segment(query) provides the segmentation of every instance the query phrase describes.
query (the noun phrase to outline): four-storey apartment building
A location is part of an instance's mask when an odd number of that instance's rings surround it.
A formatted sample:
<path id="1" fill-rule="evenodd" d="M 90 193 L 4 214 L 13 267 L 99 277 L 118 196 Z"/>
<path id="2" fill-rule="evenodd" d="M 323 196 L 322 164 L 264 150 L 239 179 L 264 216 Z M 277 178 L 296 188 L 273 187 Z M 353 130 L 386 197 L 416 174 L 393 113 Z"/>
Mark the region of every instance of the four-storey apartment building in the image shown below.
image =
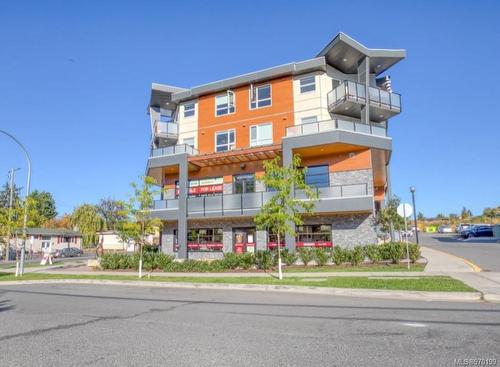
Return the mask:
<path id="1" fill-rule="evenodd" d="M 285 246 L 291 250 L 308 246 L 320 247 L 351 246 L 376 242 L 377 236 L 374 218 L 390 192 L 389 164 L 393 141 L 388 135 L 388 119 L 401 112 L 401 95 L 392 92 L 391 79 L 384 73 L 392 66 L 404 58 L 407 53 L 403 50 L 369 49 L 341 32 L 314 58 L 270 68 L 187 89 L 153 83 L 149 107 L 151 126 L 151 152 L 147 165 L 147 175 L 154 177 L 163 190 L 152 211 L 153 215 L 165 221 L 160 240 L 163 251 L 175 254 L 180 258 L 218 258 L 225 252 L 248 252 Z M 263 162 L 279 155 L 284 165 L 289 165 L 294 154 L 298 154 L 307 170 L 306 182 L 316 190 L 319 198 L 312 214 L 304 215 L 304 225 L 297 227 L 295 239 L 288 235 L 280 245 L 274 234 L 256 228 L 252 218 L 273 194 L 257 179 L 264 174 Z M 299 201 L 306 198 L 299 190 L 293 194 Z"/>

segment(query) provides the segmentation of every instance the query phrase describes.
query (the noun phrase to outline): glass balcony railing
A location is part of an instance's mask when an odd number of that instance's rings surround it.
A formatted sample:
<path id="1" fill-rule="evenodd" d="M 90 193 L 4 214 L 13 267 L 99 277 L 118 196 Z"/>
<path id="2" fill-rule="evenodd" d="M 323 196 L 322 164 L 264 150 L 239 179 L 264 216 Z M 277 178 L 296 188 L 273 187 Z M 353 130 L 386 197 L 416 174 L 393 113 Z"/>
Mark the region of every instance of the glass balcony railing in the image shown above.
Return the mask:
<path id="1" fill-rule="evenodd" d="M 336 130 L 344 130 L 386 137 L 387 135 L 386 128 L 380 124 L 366 124 L 359 122 L 345 120 L 335 119 L 333 120 L 326 120 L 287 127 L 286 132 L 287 137 L 304 135 Z"/>
<path id="2" fill-rule="evenodd" d="M 275 194 L 275 192 L 267 191 L 259 192 L 236 194 L 225 194 L 208 196 L 190 197 L 187 198 L 187 206 L 188 216 L 218 216 L 243 214 L 249 210 L 260 210 Z M 337 185 L 319 188 L 313 188 L 319 200 L 326 199 L 344 198 L 364 196 L 368 196 L 368 183 L 363 183 L 359 184 Z M 166 200 L 155 200 L 153 210 L 179 209 L 179 199 L 168 199 Z M 308 198 L 302 190 L 296 190 L 294 194 L 295 198 L 299 200 L 305 200 Z"/>
<path id="3" fill-rule="evenodd" d="M 328 103 L 328 107 L 331 109 L 335 107 L 339 104 L 345 101 L 351 101 L 365 104 L 367 100 L 365 85 L 363 84 L 351 81 L 345 81 L 328 93 L 327 97 Z M 397 111 L 401 110 L 401 95 L 396 93 L 391 93 L 385 90 L 379 88 L 368 86 L 368 100 L 370 104 L 383 108 Z"/>
<path id="4" fill-rule="evenodd" d="M 167 156 L 176 154 L 185 153 L 186 153 L 190 155 L 198 155 L 199 153 L 197 149 L 196 149 L 190 145 L 184 144 L 177 144 L 179 145 L 174 145 L 161 148 L 153 149 L 151 151 L 150 156 L 153 157 Z"/>
<path id="5" fill-rule="evenodd" d="M 156 121 L 154 125 L 154 130 L 156 135 L 162 135 L 177 136 L 179 132 L 179 126 L 177 123 Z"/>

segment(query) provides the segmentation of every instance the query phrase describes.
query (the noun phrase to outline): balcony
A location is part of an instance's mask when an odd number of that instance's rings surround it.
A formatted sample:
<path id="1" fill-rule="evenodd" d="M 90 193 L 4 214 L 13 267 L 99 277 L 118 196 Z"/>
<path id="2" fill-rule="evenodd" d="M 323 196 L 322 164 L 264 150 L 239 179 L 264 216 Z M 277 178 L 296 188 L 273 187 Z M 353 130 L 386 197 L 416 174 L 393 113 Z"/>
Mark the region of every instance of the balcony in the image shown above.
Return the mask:
<path id="1" fill-rule="evenodd" d="M 336 119 L 333 120 L 326 120 L 317 122 L 309 123 L 287 127 L 286 132 L 286 136 L 289 137 L 298 136 L 336 130 L 343 130 L 385 137 L 388 135 L 385 127 L 381 125 L 369 124 L 358 122 Z"/>
<path id="2" fill-rule="evenodd" d="M 158 141 L 160 145 L 170 144 L 175 143 L 178 139 L 179 130 L 179 126 L 177 123 L 169 122 L 155 121 L 153 126 L 154 138 Z"/>
<path id="3" fill-rule="evenodd" d="M 401 98 L 400 94 L 392 93 L 382 89 L 370 86 L 368 88 L 368 97 L 367 99 L 365 85 L 363 84 L 351 81 L 345 81 L 328 93 L 327 99 L 328 101 L 328 108 L 331 113 L 345 115 L 357 118 L 361 117 L 361 107 L 369 102 L 370 108 L 370 120 L 378 122 L 386 120 L 401 112 Z"/>
<path id="4" fill-rule="evenodd" d="M 169 156 L 177 154 L 186 153 L 189 155 L 198 155 L 199 151 L 190 145 L 184 144 L 177 144 L 179 145 L 174 145 L 161 148 L 153 149 L 151 149 L 150 156 L 151 158 Z"/>
<path id="5" fill-rule="evenodd" d="M 275 192 L 266 191 L 261 192 L 234 194 L 226 194 L 209 196 L 191 197 L 187 197 L 187 214 L 188 218 L 211 217 L 255 216 L 261 209 L 275 194 Z M 318 199 L 315 206 L 314 213 L 326 212 L 369 211 L 373 209 L 373 200 L 372 195 L 368 191 L 368 183 L 359 183 L 361 184 L 337 185 L 315 189 Z M 176 219 L 179 215 L 179 199 L 168 199 L 154 201 L 153 215 L 165 219 Z M 305 193 L 299 190 L 294 193 L 296 200 L 307 200 Z"/>

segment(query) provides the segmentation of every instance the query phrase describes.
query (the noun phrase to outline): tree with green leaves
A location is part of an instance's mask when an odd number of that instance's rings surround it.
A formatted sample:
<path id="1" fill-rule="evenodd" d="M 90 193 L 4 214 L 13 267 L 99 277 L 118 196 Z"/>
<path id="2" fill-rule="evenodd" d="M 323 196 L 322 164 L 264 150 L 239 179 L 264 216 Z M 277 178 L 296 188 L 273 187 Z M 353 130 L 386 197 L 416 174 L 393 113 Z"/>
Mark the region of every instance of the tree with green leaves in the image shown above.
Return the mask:
<path id="1" fill-rule="evenodd" d="M 8 182 L 4 184 L 0 190 L 0 208 L 8 208 L 10 203 L 10 183 Z M 21 190 L 22 188 L 18 186 L 14 183 L 13 188 L 13 206 L 18 205 L 20 198 Z"/>
<path id="2" fill-rule="evenodd" d="M 101 231 L 103 227 L 103 221 L 97 210 L 95 206 L 90 204 L 83 204 L 75 209 L 71 217 L 71 222 L 74 227 L 82 234 L 82 241 L 84 246 L 88 246 L 97 244 L 98 240 L 97 232 Z"/>
<path id="3" fill-rule="evenodd" d="M 121 240 L 127 243 L 133 242 L 139 246 L 140 257 L 139 264 L 139 278 L 142 277 L 143 249 L 145 245 L 151 244 L 147 241 L 149 236 L 158 233 L 162 226 L 162 220 L 151 217 L 151 211 L 154 201 L 154 196 L 159 192 L 155 188 L 156 181 L 150 176 L 140 177 L 140 183 L 131 183 L 133 193 L 125 207 L 124 215 L 126 219 L 122 220 L 117 226 L 118 233 Z"/>
<path id="4" fill-rule="evenodd" d="M 32 207 L 39 215 L 42 219 L 43 222 L 53 219 L 57 216 L 56 206 L 55 201 L 51 193 L 45 191 L 41 191 L 35 190 L 29 195 L 32 200 Z"/>
<path id="5" fill-rule="evenodd" d="M 278 247 L 278 267 L 279 279 L 283 279 L 282 270 L 280 240 L 287 234 L 295 237 L 295 226 L 303 224 L 302 214 L 309 213 L 313 210 L 317 196 L 314 190 L 305 183 L 305 178 L 306 168 L 300 169 L 301 161 L 299 155 L 294 155 L 290 166 L 281 166 L 279 157 L 264 162 L 265 175 L 258 180 L 264 183 L 267 188 L 274 190 L 274 195 L 264 205 L 259 213 L 254 218 L 257 228 L 267 230 L 277 235 Z M 296 200 L 294 193 L 295 189 L 302 190 L 308 200 Z"/>
<path id="6" fill-rule="evenodd" d="M 493 223 L 493 219 L 500 215 L 498 208 L 485 208 L 483 211 L 483 215 L 484 217 L 489 218 L 491 224 Z"/>
<path id="7" fill-rule="evenodd" d="M 101 199 L 96 206 L 98 212 L 104 221 L 105 227 L 108 230 L 116 230 L 119 223 L 126 219 L 127 212 L 126 205 L 123 201 L 110 198 Z"/>
<path id="8" fill-rule="evenodd" d="M 420 221 L 424 221 L 426 220 L 425 215 L 421 212 L 419 212 L 417 216 L 417 220 Z"/>
<path id="9" fill-rule="evenodd" d="M 470 219 L 473 215 L 471 211 L 465 207 L 463 207 L 461 211 L 461 215 L 460 216 L 462 220 L 466 220 Z"/>
<path id="10" fill-rule="evenodd" d="M 387 200 L 385 207 L 380 210 L 377 220 L 377 223 L 380 227 L 383 232 L 389 233 L 391 229 L 391 224 L 395 231 L 399 231 L 404 229 L 404 220 L 397 212 L 397 208 L 400 204 L 400 200 L 397 196 L 393 196 L 393 197 Z"/>

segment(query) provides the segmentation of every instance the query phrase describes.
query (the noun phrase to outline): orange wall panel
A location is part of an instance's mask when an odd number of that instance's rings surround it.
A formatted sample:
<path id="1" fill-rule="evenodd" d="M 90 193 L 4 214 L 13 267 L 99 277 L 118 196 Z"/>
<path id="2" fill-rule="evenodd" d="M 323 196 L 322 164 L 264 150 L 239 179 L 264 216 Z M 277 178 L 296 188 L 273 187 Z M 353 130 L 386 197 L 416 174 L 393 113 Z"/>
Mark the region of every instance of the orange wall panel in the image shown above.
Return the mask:
<path id="1" fill-rule="evenodd" d="M 349 171 L 352 170 L 371 169 L 371 157 L 370 150 L 369 149 L 362 151 L 356 151 L 352 157 L 349 157 L 349 153 L 347 153 L 332 155 L 320 156 L 312 158 L 306 158 L 302 160 L 302 166 L 309 166 L 329 164 L 329 172 Z"/>
<path id="2" fill-rule="evenodd" d="M 231 129 L 235 129 L 236 133 L 236 149 L 245 148 L 250 147 L 250 126 L 258 124 L 271 122 L 273 125 L 273 144 L 279 144 L 286 131 L 286 127 L 290 126 L 294 124 L 293 104 L 293 81 L 291 76 L 278 78 L 265 83 L 259 84 L 255 84 L 254 87 L 266 84 L 271 84 L 271 90 L 272 106 L 255 109 L 250 109 L 249 102 L 250 86 L 248 85 L 232 89 L 235 94 L 235 113 L 222 116 L 215 116 L 215 96 L 222 93 L 211 94 L 199 97 L 198 126 L 198 149 L 202 154 L 207 153 L 211 153 L 215 151 L 215 132 Z"/>

